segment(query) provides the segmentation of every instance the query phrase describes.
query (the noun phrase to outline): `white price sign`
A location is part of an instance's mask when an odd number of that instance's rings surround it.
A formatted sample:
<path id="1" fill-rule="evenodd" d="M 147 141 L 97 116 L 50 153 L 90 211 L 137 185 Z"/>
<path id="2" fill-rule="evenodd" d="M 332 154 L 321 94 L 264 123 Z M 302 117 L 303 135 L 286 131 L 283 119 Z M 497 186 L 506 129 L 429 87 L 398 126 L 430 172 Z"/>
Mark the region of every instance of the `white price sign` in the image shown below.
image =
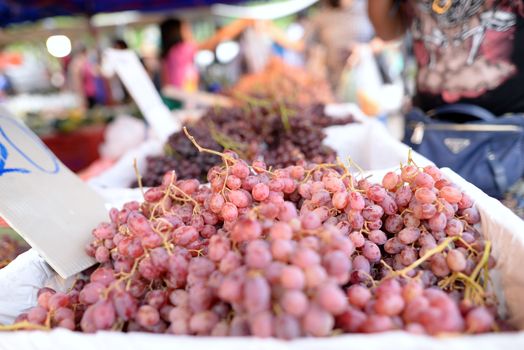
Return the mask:
<path id="1" fill-rule="evenodd" d="M 92 239 L 91 232 L 99 222 L 108 220 L 107 211 L 102 198 L 60 162 L 35 134 L 22 123 L 9 115 L 4 109 L 0 109 L 0 214 L 49 264 L 61 277 L 66 278 L 75 274 L 92 265 L 95 261 L 85 254 L 84 248 Z"/>
<path id="2" fill-rule="evenodd" d="M 129 50 L 123 50 L 107 49 L 105 52 L 104 63 L 106 70 L 116 72 L 120 79 L 127 89 L 137 104 L 140 110 L 159 138 L 164 142 L 173 133 L 181 130 L 181 124 L 170 112 L 163 102 L 143 66 L 134 52 Z"/>

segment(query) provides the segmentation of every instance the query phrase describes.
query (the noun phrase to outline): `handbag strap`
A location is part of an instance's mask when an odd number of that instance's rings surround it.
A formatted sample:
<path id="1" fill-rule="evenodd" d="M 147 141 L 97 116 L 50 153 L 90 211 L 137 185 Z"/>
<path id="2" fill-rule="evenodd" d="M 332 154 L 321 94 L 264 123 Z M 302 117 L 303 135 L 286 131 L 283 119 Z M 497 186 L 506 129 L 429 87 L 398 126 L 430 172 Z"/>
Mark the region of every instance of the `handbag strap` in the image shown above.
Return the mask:
<path id="1" fill-rule="evenodd" d="M 492 121 L 497 118 L 489 111 L 479 106 L 475 105 L 460 103 L 452 104 L 440 106 L 428 112 L 428 116 L 433 117 L 437 117 L 442 115 L 451 114 L 458 114 L 470 116 L 480 120 L 487 121 Z"/>

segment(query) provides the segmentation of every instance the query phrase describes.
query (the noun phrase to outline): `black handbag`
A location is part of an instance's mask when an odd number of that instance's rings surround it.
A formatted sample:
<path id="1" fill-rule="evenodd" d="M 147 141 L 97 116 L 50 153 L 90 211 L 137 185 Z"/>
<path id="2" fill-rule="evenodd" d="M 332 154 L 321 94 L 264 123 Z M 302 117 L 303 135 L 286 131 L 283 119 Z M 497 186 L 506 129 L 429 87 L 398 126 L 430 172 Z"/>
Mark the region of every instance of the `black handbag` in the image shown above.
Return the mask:
<path id="1" fill-rule="evenodd" d="M 414 109 L 406 115 L 405 133 L 403 142 L 419 153 L 434 162 L 437 166 L 450 168 L 491 196 L 501 198 L 508 188 L 524 176 L 524 116 L 520 114 L 510 114 L 498 117 L 481 107 L 467 104 L 453 104 L 440 107 L 425 114 L 420 109 Z M 462 123 L 456 123 L 457 119 L 462 120 L 469 120 Z"/>

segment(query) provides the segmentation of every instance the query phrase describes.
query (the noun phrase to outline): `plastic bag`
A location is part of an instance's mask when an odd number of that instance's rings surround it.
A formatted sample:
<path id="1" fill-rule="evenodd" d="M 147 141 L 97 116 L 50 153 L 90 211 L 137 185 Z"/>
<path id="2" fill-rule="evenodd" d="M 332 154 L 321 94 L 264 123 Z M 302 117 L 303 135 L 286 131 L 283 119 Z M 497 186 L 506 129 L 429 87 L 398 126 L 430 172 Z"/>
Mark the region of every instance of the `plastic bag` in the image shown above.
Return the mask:
<path id="1" fill-rule="evenodd" d="M 41 258 L 35 250 L 31 249 L 20 255 L 6 267 L 0 270 L 0 324 L 11 324 L 17 316 L 35 306 L 37 302 L 37 293 L 40 288 L 49 287 L 59 291 L 64 291 L 73 284 L 74 277 L 64 280 Z"/>
<path id="2" fill-rule="evenodd" d="M 370 45 L 359 45 L 353 54 L 358 56 L 349 59 L 346 67 L 342 75 L 337 91 L 337 96 L 340 101 L 357 103 L 359 100 L 358 94 L 363 92 L 369 96 L 374 96 L 378 99 L 383 83 L 378 65 L 371 49 Z"/>
<path id="3" fill-rule="evenodd" d="M 117 160 L 129 150 L 139 146 L 147 137 L 147 130 L 144 122 L 134 117 L 122 115 L 124 116 L 119 116 L 111 123 L 107 126 L 105 133 L 105 143 L 101 146 L 100 151 L 102 157 Z"/>

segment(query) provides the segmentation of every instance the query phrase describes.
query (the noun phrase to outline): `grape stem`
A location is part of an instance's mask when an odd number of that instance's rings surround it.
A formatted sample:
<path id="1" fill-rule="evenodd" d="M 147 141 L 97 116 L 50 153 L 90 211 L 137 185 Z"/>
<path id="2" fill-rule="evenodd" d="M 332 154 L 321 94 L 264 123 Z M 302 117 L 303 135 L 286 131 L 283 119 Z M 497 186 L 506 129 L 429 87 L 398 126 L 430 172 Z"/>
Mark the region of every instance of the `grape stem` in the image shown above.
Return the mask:
<path id="1" fill-rule="evenodd" d="M 174 171 L 171 171 L 171 176 L 169 186 L 168 184 L 167 189 L 164 194 L 163 198 L 154 205 L 151 211 L 151 214 L 149 218 L 149 221 L 153 221 L 152 220 L 156 213 L 157 208 L 159 207 L 161 203 L 163 203 L 170 194 L 170 186 L 172 186 L 174 181 L 175 177 Z M 165 208 L 161 208 L 164 212 L 165 215 Z"/>
<path id="2" fill-rule="evenodd" d="M 222 108 L 219 104 L 215 103 L 213 103 L 212 107 L 214 112 L 216 115 L 220 115 L 222 110 Z"/>
<path id="3" fill-rule="evenodd" d="M 471 300 L 475 304 L 480 305 L 484 305 L 484 299 L 485 291 L 482 286 L 469 276 L 468 276 L 460 272 L 456 274 L 458 279 L 462 280 L 465 286 L 465 293 L 464 298 L 467 300 Z"/>
<path id="4" fill-rule="evenodd" d="M 317 164 L 311 169 L 306 172 L 306 176 L 304 178 L 302 182 L 304 183 L 308 181 L 311 176 L 313 172 L 314 172 L 321 169 L 332 168 L 339 166 L 338 164 L 323 163 L 321 164 Z"/>
<path id="5" fill-rule="evenodd" d="M 344 333 L 342 329 L 338 328 L 335 329 L 328 335 L 333 337 L 341 335 Z"/>
<path id="6" fill-rule="evenodd" d="M 172 255 L 172 249 L 168 240 L 166 236 L 167 235 L 163 233 L 156 227 L 151 226 L 153 231 L 158 234 L 162 237 L 163 243 L 163 245 L 169 255 Z M 162 218 L 161 218 L 159 219 L 164 219 Z"/>
<path id="7" fill-rule="evenodd" d="M 175 193 L 174 192 L 172 197 L 176 200 L 189 201 L 193 203 L 194 207 L 193 212 L 195 214 L 200 212 L 200 204 L 193 198 L 177 186 L 173 184 L 170 184 L 167 194 L 171 195 L 171 191 L 173 188 L 180 192 L 185 198 L 185 200 L 184 199 L 180 199 L 180 197 L 177 197 Z"/>
<path id="8" fill-rule="evenodd" d="M 136 157 L 133 161 L 133 165 L 135 173 L 136 179 L 137 177 L 138 186 L 142 194 L 143 199 L 144 197 L 144 193 L 142 181 L 142 177 L 140 174 L 138 167 Z"/>
<path id="9" fill-rule="evenodd" d="M 131 270 L 128 275 L 123 278 L 122 280 L 124 280 L 127 278 L 126 286 L 126 290 L 127 292 L 130 288 L 131 284 L 131 278 L 134 274 L 136 270 L 138 267 L 139 262 L 143 259 L 140 258 L 138 259 L 136 259 Z"/>
<path id="10" fill-rule="evenodd" d="M 355 167 L 359 172 L 361 177 L 364 178 L 364 172 L 363 168 L 358 165 L 351 157 L 348 157 L 349 164 Z"/>
<path id="11" fill-rule="evenodd" d="M 225 169 L 225 177 L 224 179 L 222 188 L 220 192 L 225 198 L 225 192 L 227 184 L 227 182 L 229 175 L 229 165 L 227 161 L 224 161 Z"/>
<path id="12" fill-rule="evenodd" d="M 471 276 L 468 276 L 463 273 L 459 272 L 455 272 L 439 282 L 438 286 L 443 289 L 450 287 L 450 289 L 459 289 L 460 287 L 453 284 L 458 280 L 463 281 L 467 294 L 469 289 L 469 294 L 475 292 L 479 293 L 475 295 L 479 297 L 473 301 L 477 304 L 482 304 L 484 290 L 481 285 L 472 279 Z M 466 299 L 471 299 L 470 297 L 466 297 Z"/>
<path id="13" fill-rule="evenodd" d="M 273 311 L 276 316 L 278 316 L 282 314 L 283 312 L 281 306 L 277 303 L 273 303 Z"/>
<path id="14" fill-rule="evenodd" d="M 337 163 L 344 171 L 345 172 L 341 175 L 340 180 L 344 180 L 347 176 L 350 179 L 349 184 L 348 188 L 352 191 L 356 190 L 355 189 L 353 185 L 353 176 L 350 171 L 348 167 L 341 161 L 339 157 L 337 157 Z"/>
<path id="15" fill-rule="evenodd" d="M 198 257 L 203 256 L 203 248 L 197 250 L 193 249 L 188 249 L 187 251 L 192 253 L 196 253 Z"/>
<path id="16" fill-rule="evenodd" d="M 393 272 L 394 270 L 393 268 L 382 259 L 380 261 L 382 265 L 388 269 L 389 271 Z"/>
<path id="17" fill-rule="evenodd" d="M 377 284 L 373 277 L 368 273 L 362 270 L 359 270 L 359 273 L 361 273 L 368 278 L 368 279 L 371 284 L 371 288 L 375 288 L 377 285 Z"/>
<path id="18" fill-rule="evenodd" d="M 457 280 L 463 281 L 465 288 L 465 299 L 471 300 L 476 304 L 484 304 L 485 291 L 490 277 L 485 272 L 484 279 L 482 286 L 478 280 L 479 274 L 482 268 L 486 266 L 488 262 L 491 245 L 491 241 L 486 241 L 486 243 L 483 255 L 473 272 L 469 276 L 461 272 L 456 272 L 439 282 L 439 287 L 444 288 L 450 287 L 452 289 L 458 287 L 454 285 Z"/>
<path id="19" fill-rule="evenodd" d="M 225 134 L 219 131 L 215 125 L 212 121 L 208 122 L 208 127 L 210 131 L 210 134 L 214 141 L 218 143 L 222 148 L 232 150 L 240 155 L 244 155 L 244 150 L 246 147 L 246 145 L 241 143 L 242 142 L 237 142 Z"/>
<path id="20" fill-rule="evenodd" d="M 438 208 L 438 212 L 442 212 L 445 208 L 443 203 L 437 198 L 435 201 L 436 204 Z"/>
<path id="21" fill-rule="evenodd" d="M 252 104 L 253 106 L 262 107 L 268 107 L 268 109 L 271 105 L 270 101 L 267 99 L 262 99 L 250 96 L 246 94 L 237 91 L 232 95 L 236 98 L 242 102 L 246 103 L 249 108 Z"/>
<path id="22" fill-rule="evenodd" d="M 462 243 L 462 244 L 467 247 L 466 248 L 474 254 L 477 255 L 478 253 L 479 252 L 475 249 L 468 243 L 463 239 L 461 238 L 460 237 L 458 241 Z"/>
<path id="23" fill-rule="evenodd" d="M 413 211 L 411 209 L 407 208 L 405 208 L 400 214 L 400 216 L 403 216 L 405 212 L 406 213 L 413 213 Z"/>
<path id="24" fill-rule="evenodd" d="M 67 293 L 71 292 L 76 286 L 78 282 L 79 281 L 82 279 L 77 278 L 73 283 L 67 290 Z"/>
<path id="25" fill-rule="evenodd" d="M 51 329 L 51 319 L 54 313 L 54 311 L 50 311 L 47 315 L 45 322 L 45 327 L 48 327 L 46 328 Z"/>
<path id="26" fill-rule="evenodd" d="M 406 163 L 411 164 L 412 164 L 419 169 L 420 169 L 422 168 L 418 166 L 413 159 L 412 154 L 413 153 L 412 148 L 409 148 L 408 151 L 408 162 Z"/>
<path id="27" fill-rule="evenodd" d="M 227 159 L 233 162 L 235 161 L 233 158 L 221 152 L 216 151 L 211 149 L 205 148 L 199 145 L 195 139 L 188 131 L 186 127 L 182 127 L 185 134 L 188 138 L 198 150 L 200 152 L 204 152 L 216 155 L 224 159 Z"/>
<path id="28" fill-rule="evenodd" d="M 340 210 L 336 208 L 333 207 L 333 208 L 328 209 L 328 213 L 332 216 L 337 216 L 340 212 Z M 324 205 L 323 207 L 325 207 Z"/>
<path id="29" fill-rule="evenodd" d="M 224 162 L 227 166 L 227 161 L 228 161 L 234 164 L 238 161 L 237 160 L 230 156 L 224 153 L 220 152 L 200 146 L 195 139 L 188 131 L 186 127 L 182 127 L 185 134 L 193 144 L 198 150 L 200 152 L 208 153 L 216 155 L 222 158 Z M 248 167 L 252 170 L 254 169 L 263 170 L 267 173 L 273 175 L 270 170 L 266 170 L 259 168 Z"/>
<path id="30" fill-rule="evenodd" d="M 125 324 L 125 321 L 124 321 L 120 319 L 112 326 L 111 330 L 114 331 L 122 331 Z"/>
<path id="31" fill-rule="evenodd" d="M 471 275 L 472 280 L 476 280 L 477 277 L 481 269 L 488 263 L 491 247 L 491 242 L 489 241 L 485 241 L 484 253 L 481 259 L 474 270 Z"/>
<path id="32" fill-rule="evenodd" d="M 483 294 L 484 292 L 483 288 L 474 280 L 472 276 L 468 276 L 463 273 L 459 272 L 457 273 L 457 277 L 466 281 L 467 281 L 469 286 L 478 291 L 478 292 Z"/>
<path id="33" fill-rule="evenodd" d="M 0 325 L 0 331 L 6 331 L 27 330 L 36 330 L 49 331 L 51 327 L 47 326 L 39 325 L 31 323 L 27 321 L 23 321 L 10 325 Z"/>
<path id="34" fill-rule="evenodd" d="M 417 267 L 430 258 L 434 255 L 439 253 L 446 249 L 450 243 L 460 238 L 459 236 L 452 236 L 454 237 L 449 237 L 445 239 L 442 243 L 437 246 L 433 248 L 428 250 L 422 257 L 418 259 L 410 265 L 400 270 L 394 271 L 391 277 L 395 277 L 400 276 L 407 277 L 407 273 Z"/>

